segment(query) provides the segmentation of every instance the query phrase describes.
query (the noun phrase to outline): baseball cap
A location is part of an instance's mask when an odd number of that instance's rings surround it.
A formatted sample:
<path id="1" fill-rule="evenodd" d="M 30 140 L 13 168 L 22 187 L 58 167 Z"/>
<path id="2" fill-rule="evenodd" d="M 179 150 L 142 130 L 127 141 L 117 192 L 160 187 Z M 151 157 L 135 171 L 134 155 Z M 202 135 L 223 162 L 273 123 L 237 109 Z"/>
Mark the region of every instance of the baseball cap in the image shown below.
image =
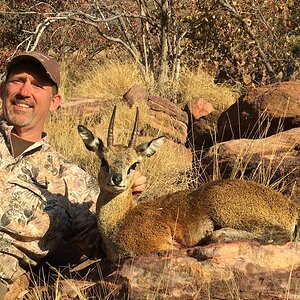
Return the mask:
<path id="1" fill-rule="evenodd" d="M 49 56 L 41 52 L 37 51 L 32 51 L 30 52 L 24 52 L 19 54 L 15 56 L 8 62 L 7 67 L 7 74 L 9 74 L 13 69 L 16 65 L 18 65 L 23 62 L 29 61 L 33 61 L 41 65 L 45 70 L 48 77 L 59 87 L 60 83 L 60 75 L 59 66 L 57 62 Z"/>

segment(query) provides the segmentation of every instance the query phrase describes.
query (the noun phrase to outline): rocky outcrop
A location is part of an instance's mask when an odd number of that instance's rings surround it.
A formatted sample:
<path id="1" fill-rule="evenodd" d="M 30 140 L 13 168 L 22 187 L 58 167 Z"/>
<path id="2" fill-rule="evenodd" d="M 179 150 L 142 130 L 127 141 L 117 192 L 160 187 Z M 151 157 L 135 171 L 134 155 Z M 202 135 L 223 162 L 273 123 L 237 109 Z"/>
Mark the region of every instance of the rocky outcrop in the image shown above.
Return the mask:
<path id="1" fill-rule="evenodd" d="M 289 196 L 291 196 L 296 200 L 300 200 L 300 127 L 286 131 L 261 139 L 240 139 L 227 141 L 217 144 L 209 149 L 196 167 L 196 172 L 202 176 L 204 181 L 211 180 L 215 175 L 216 166 L 218 166 L 219 175 L 223 178 L 238 177 L 248 178 L 269 184 L 277 182 L 276 187 Z"/>
<path id="2" fill-rule="evenodd" d="M 185 144 L 187 135 L 187 131 L 188 119 L 187 114 L 183 111 L 176 105 L 167 99 L 159 97 L 153 96 L 149 96 L 147 103 L 150 109 L 149 112 L 149 122 L 146 127 L 146 131 L 153 131 L 156 136 L 159 132 L 160 135 L 165 135 L 170 138 L 183 145 Z"/>
<path id="3" fill-rule="evenodd" d="M 125 260 L 118 266 L 112 269 L 108 261 L 104 259 L 97 262 L 86 262 L 70 271 L 76 273 L 72 279 L 60 280 L 60 292 L 63 299 L 74 299 L 83 293 L 88 297 L 115 299 L 237 299 L 299 299 L 300 259 L 300 245 L 296 243 L 288 243 L 284 245 L 261 245 L 253 241 L 240 241 L 228 243 L 217 243 L 169 252 L 160 252 Z"/>
<path id="4" fill-rule="evenodd" d="M 130 107 L 134 104 L 138 105 L 140 102 L 145 101 L 149 107 L 149 121 L 145 128 L 145 132 L 152 133 L 155 137 L 158 133 L 161 135 L 165 135 L 170 138 L 179 143 L 184 145 L 186 141 L 187 133 L 188 118 L 187 114 L 183 111 L 176 105 L 167 99 L 161 97 L 148 95 L 141 87 L 135 86 L 123 95 L 123 101 L 127 103 Z"/>
<path id="5" fill-rule="evenodd" d="M 292 81 L 288 82 L 283 82 L 256 88 L 251 88 L 234 104 L 220 115 L 218 122 L 218 140 L 223 141 L 242 138 L 257 138 L 269 136 L 281 131 L 283 131 L 300 126 L 300 81 Z"/>
<path id="6" fill-rule="evenodd" d="M 176 251 L 172 253 L 162 253 L 139 257 L 126 261 L 120 267 L 115 275 L 114 280 L 119 277 L 126 280 L 130 299 L 145 299 L 149 298 L 160 299 L 227 299 L 231 298 L 236 299 L 271 299 L 274 295 L 283 300 L 287 293 L 293 296 L 299 296 L 297 289 L 297 282 L 300 276 L 300 244 L 292 243 L 281 246 L 267 245 L 260 245 L 254 242 L 234 242 L 236 243 L 212 244 L 206 246 Z"/>

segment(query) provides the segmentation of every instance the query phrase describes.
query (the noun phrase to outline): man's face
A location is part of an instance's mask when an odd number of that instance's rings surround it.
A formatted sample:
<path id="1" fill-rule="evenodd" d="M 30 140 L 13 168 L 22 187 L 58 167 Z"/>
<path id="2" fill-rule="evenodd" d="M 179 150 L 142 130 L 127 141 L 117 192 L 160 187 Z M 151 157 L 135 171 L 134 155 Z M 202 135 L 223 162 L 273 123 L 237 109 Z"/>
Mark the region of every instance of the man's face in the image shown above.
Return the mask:
<path id="1" fill-rule="evenodd" d="M 15 127 L 28 130 L 42 131 L 44 126 L 45 121 L 49 112 L 55 111 L 60 104 L 60 95 L 53 95 L 53 84 L 41 68 L 29 62 L 19 66 L 12 70 L 7 79 L 2 85 L 3 114 L 7 121 Z"/>

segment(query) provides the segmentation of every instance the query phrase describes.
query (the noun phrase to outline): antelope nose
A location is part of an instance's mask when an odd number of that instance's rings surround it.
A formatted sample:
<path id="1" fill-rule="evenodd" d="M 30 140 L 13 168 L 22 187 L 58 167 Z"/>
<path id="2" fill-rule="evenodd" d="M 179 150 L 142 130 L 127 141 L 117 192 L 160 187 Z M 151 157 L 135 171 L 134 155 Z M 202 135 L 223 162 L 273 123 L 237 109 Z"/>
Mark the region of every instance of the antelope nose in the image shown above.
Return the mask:
<path id="1" fill-rule="evenodd" d="M 116 175 L 115 173 L 112 177 L 112 180 L 115 185 L 119 186 L 122 181 L 122 175 L 118 173 Z"/>

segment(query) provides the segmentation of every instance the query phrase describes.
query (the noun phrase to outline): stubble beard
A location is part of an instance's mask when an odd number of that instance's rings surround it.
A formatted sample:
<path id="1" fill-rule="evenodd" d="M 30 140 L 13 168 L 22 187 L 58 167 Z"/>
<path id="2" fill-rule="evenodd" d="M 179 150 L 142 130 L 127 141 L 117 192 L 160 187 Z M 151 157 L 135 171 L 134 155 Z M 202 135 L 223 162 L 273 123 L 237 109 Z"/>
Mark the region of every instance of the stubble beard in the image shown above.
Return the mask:
<path id="1" fill-rule="evenodd" d="M 11 125 L 20 127 L 24 127 L 28 125 L 32 122 L 33 118 L 33 115 L 20 112 L 15 112 L 14 107 L 12 106 L 6 110 L 6 119 Z"/>

